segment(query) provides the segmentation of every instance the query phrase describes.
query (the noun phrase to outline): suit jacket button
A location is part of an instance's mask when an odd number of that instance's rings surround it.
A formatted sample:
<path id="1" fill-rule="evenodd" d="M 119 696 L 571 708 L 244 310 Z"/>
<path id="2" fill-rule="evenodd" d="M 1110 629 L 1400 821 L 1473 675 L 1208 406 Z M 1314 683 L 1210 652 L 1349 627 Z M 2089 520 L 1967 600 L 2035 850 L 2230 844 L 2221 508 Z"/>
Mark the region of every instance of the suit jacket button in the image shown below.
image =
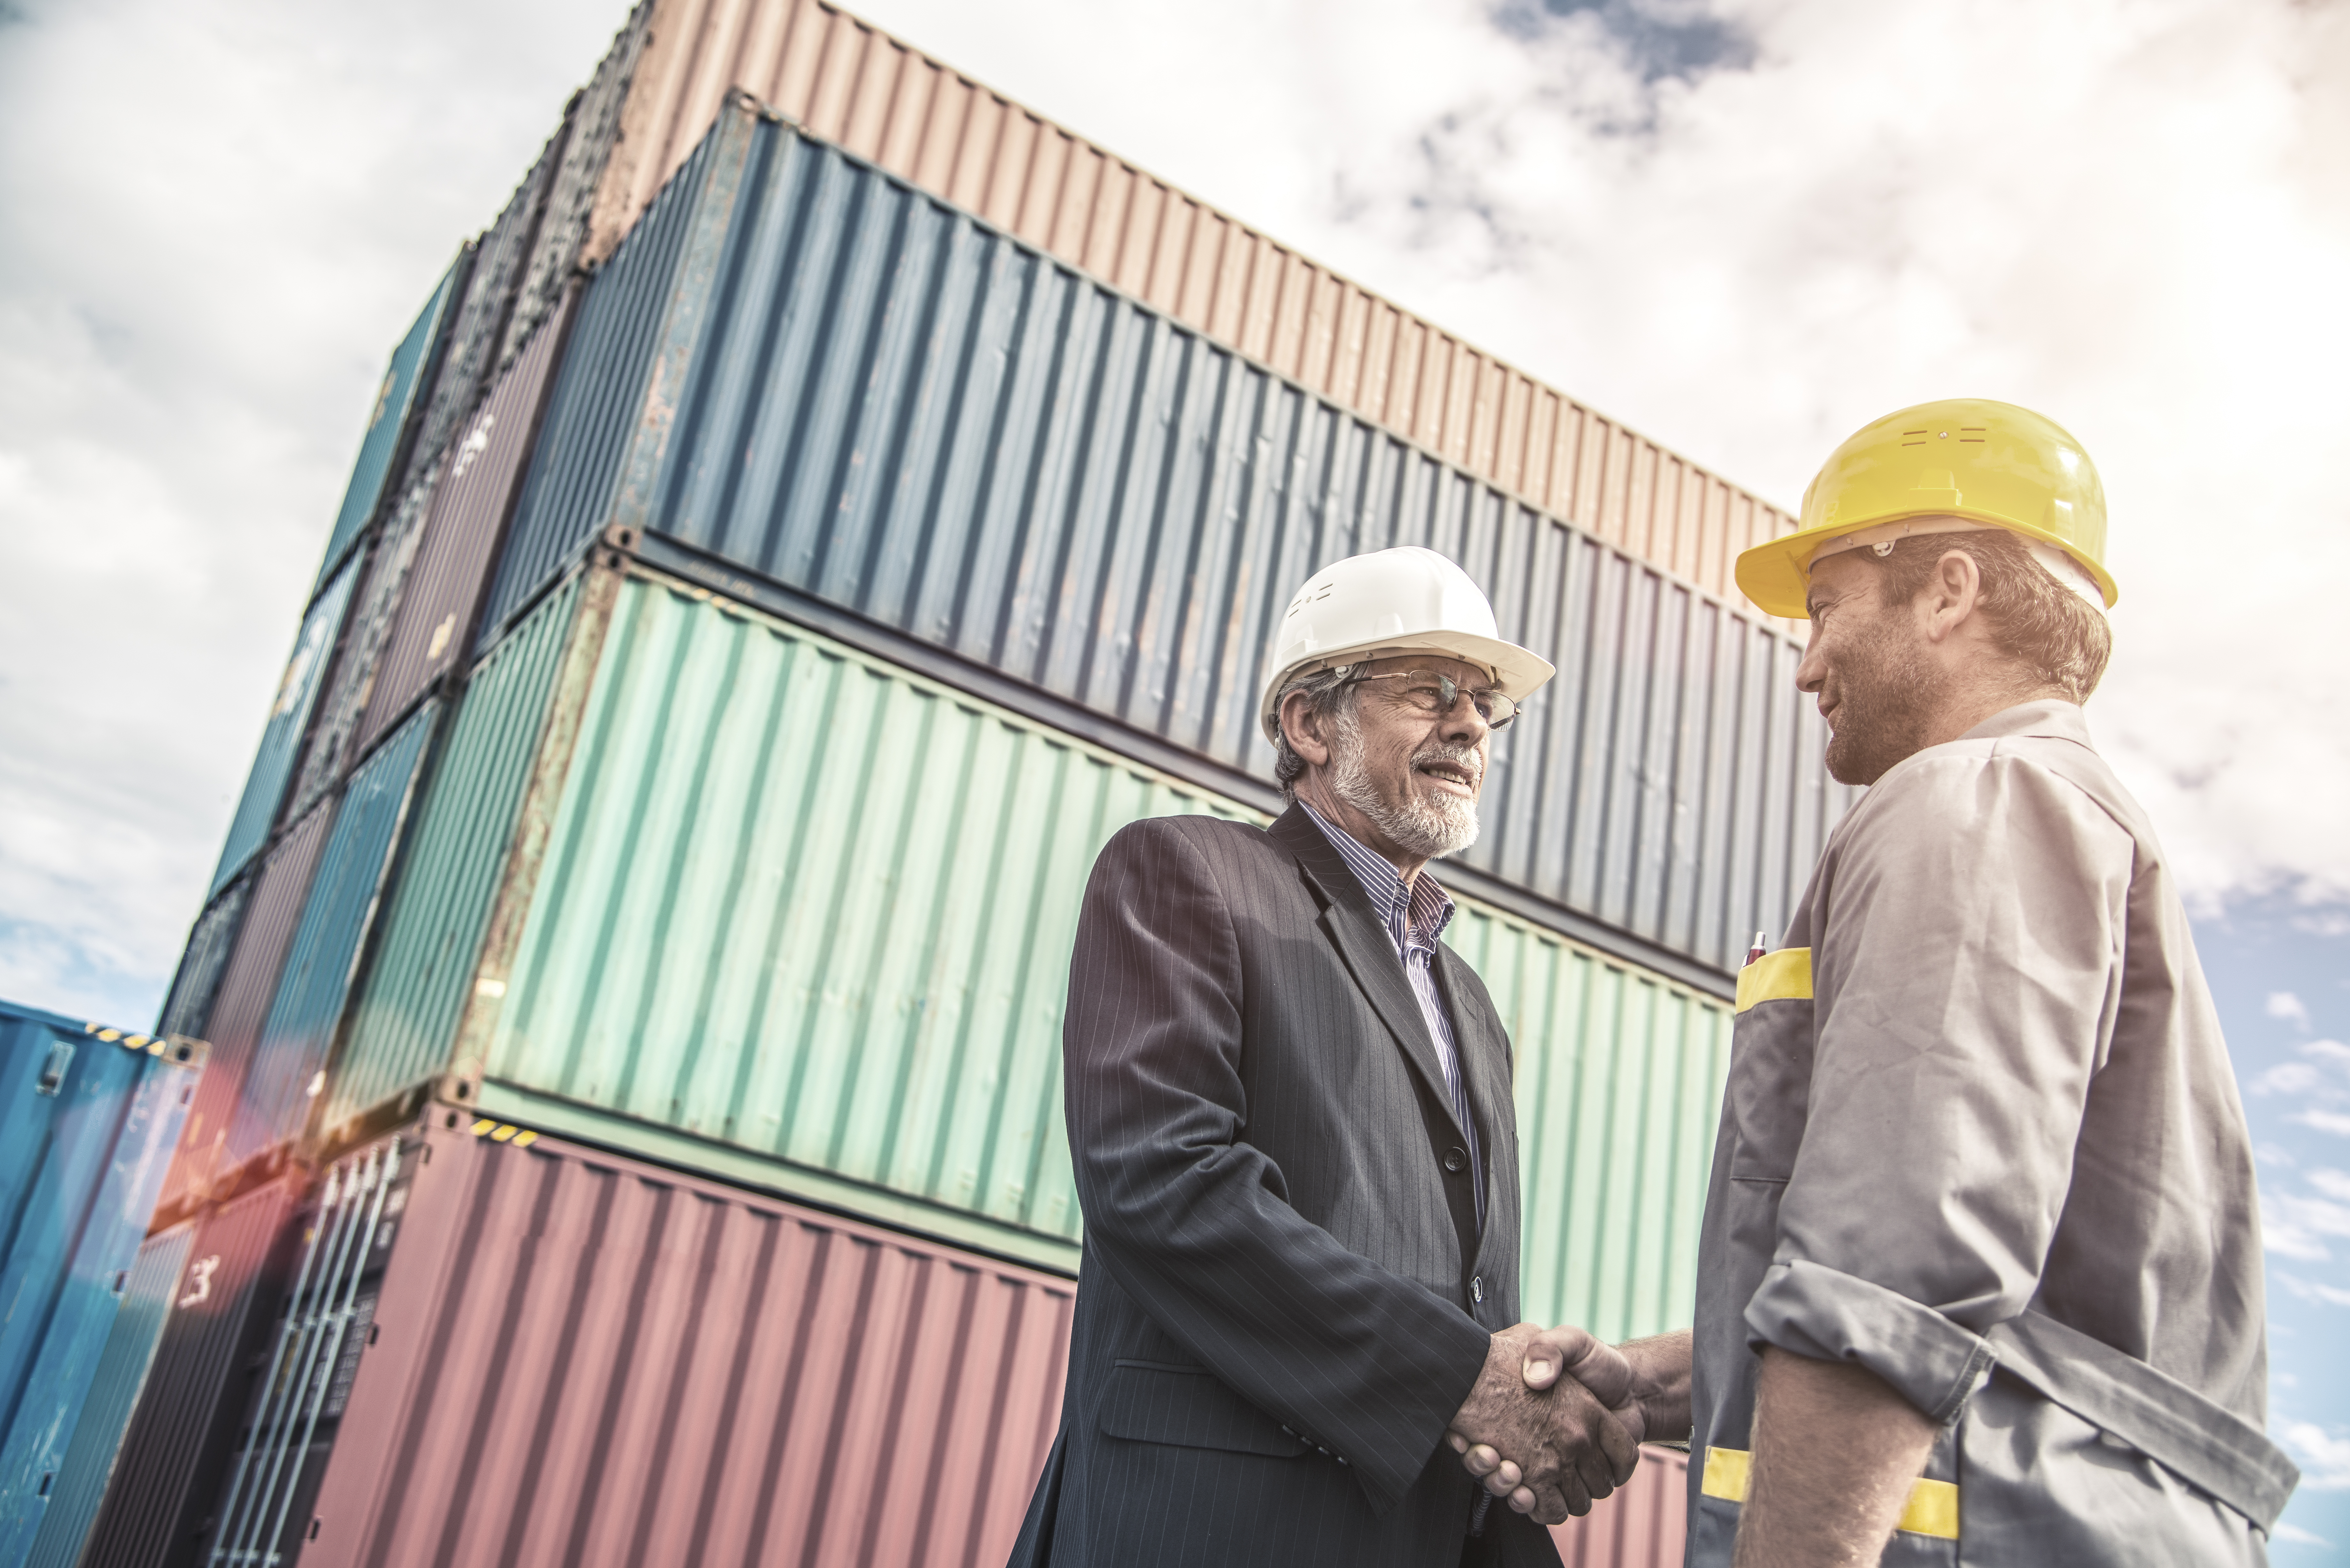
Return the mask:
<path id="1" fill-rule="evenodd" d="M 1456 1147 L 1447 1150 L 1441 1163 L 1448 1173 L 1458 1174 L 1467 1168 L 1468 1158 L 1465 1149 Z"/>
<path id="2" fill-rule="evenodd" d="M 1482 1303 L 1482 1276 L 1472 1277 L 1471 1283 L 1471 1294 L 1473 1301 L 1479 1303 Z"/>

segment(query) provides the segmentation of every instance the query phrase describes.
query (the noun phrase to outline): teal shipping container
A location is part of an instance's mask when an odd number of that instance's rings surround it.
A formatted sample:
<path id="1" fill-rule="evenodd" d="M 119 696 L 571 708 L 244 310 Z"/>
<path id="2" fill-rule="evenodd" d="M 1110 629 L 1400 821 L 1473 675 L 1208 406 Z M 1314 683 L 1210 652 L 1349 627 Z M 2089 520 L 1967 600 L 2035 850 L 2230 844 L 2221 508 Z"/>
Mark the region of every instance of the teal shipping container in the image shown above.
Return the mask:
<path id="1" fill-rule="evenodd" d="M 199 1042 L 132 1033 L 0 1002 L 0 1568 L 25 1563 L 54 1499 L 77 1425 L 106 1351 L 205 1052 Z"/>
<path id="2" fill-rule="evenodd" d="M 601 561 L 568 580 L 487 658 L 457 716 L 330 1079 L 319 1130 L 346 1138 L 420 1083 L 479 1112 L 858 1212 L 940 1238 L 1057 1269 L 1073 1270 L 1081 1231 L 1061 1114 L 1060 1028 L 1076 912 L 1094 858 L 1117 828 L 1143 816 L 1203 812 L 1261 822 L 1261 814 L 826 637 L 650 573 Z M 1467 898 L 1450 939 L 1484 973 L 1517 1043 L 1521 1128 L 1528 1145 L 1527 1312 L 1623 1335 L 1686 1322 L 1698 1218 L 1730 1033 L 1723 1003 Z"/>
<path id="3" fill-rule="evenodd" d="M 350 982 L 396 856 L 440 709 L 436 701 L 421 708 L 357 769 L 345 788 L 323 850 L 228 1127 L 224 1159 L 232 1166 L 300 1137 L 308 1119 L 311 1100 L 323 1089 L 322 1073 Z"/>
<path id="4" fill-rule="evenodd" d="M 62 1465 L 51 1491 L 42 1523 L 26 1559 L 26 1568 L 74 1568 L 81 1562 L 90 1530 L 116 1466 L 127 1428 L 145 1386 L 172 1303 L 178 1293 L 197 1228 L 192 1221 L 183 1221 L 151 1235 L 140 1249 Z"/>
<path id="5" fill-rule="evenodd" d="M 371 408 L 354 469 L 330 534 L 318 577 L 321 587 L 334 574 L 376 514 L 387 487 L 406 455 L 411 413 L 421 389 L 431 385 L 437 373 L 452 301 L 463 291 L 473 255 L 469 244 L 438 283 L 417 318 L 396 348 Z"/>
<path id="6" fill-rule="evenodd" d="M 360 571 L 356 560 L 343 569 L 307 611 L 271 706 L 256 756 L 232 821 L 206 899 L 216 897 L 266 843 L 300 752 L 326 670 L 337 649 L 346 612 Z"/>

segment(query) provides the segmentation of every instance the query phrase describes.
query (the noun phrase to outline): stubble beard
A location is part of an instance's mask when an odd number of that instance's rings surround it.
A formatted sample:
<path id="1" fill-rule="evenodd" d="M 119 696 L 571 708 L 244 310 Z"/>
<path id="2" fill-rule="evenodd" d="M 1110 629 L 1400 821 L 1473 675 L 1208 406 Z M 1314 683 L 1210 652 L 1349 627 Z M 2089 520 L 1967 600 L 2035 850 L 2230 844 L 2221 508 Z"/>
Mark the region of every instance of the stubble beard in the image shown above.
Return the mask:
<path id="1" fill-rule="evenodd" d="M 1932 743 L 1933 729 L 1951 679 L 1949 673 L 1929 658 L 1914 640 L 1888 628 L 1876 631 L 1839 664 L 1835 711 L 1825 760 L 1829 772 L 1840 784 L 1871 786 L 1894 766 Z"/>
<path id="2" fill-rule="evenodd" d="M 1409 786 L 1400 803 L 1383 798 L 1368 770 L 1357 717 L 1343 709 L 1335 715 L 1331 789 L 1342 800 L 1364 814 L 1390 841 L 1408 854 L 1431 860 L 1459 853 L 1475 843 L 1481 827 L 1475 800 L 1445 794 L 1430 797 Z M 1423 762 L 1450 759 L 1476 773 L 1473 758 L 1459 749 L 1434 743 L 1419 749 L 1412 760 L 1413 771 Z"/>

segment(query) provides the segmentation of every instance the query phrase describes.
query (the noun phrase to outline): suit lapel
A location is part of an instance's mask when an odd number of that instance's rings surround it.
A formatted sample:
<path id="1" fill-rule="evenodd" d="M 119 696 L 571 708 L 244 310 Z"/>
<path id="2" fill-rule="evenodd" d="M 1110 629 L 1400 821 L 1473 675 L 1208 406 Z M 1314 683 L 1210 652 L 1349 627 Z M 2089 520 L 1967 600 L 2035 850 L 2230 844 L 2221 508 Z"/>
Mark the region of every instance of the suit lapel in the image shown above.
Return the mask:
<path id="1" fill-rule="evenodd" d="M 1465 961 L 1440 941 L 1437 963 L 1458 1049 L 1471 1093 L 1471 1113 L 1478 1124 L 1479 1147 L 1484 1158 L 1487 1192 L 1487 1234 L 1495 1231 L 1490 1221 L 1495 1210 L 1500 1182 L 1504 1179 L 1498 1152 L 1514 1134 L 1514 1107 L 1508 1041 L 1480 985 L 1473 981 Z"/>
<path id="2" fill-rule="evenodd" d="M 1319 892 L 1323 908 L 1319 922 L 1359 987 L 1433 1096 L 1455 1134 L 1461 1132 L 1436 1045 L 1388 931 L 1357 877 L 1302 807 L 1294 805 L 1268 831 L 1295 856 Z M 1460 1012 L 1453 1012 L 1457 1036 Z"/>

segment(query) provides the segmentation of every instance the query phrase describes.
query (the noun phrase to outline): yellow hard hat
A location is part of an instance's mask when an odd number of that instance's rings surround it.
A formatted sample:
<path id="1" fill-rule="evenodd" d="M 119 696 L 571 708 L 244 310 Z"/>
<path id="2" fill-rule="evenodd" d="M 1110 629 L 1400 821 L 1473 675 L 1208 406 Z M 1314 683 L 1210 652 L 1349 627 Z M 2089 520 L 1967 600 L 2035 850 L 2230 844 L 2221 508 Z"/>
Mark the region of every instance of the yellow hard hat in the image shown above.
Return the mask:
<path id="1" fill-rule="evenodd" d="M 1741 591 L 1767 614 L 1805 619 L 1809 566 L 1825 545 L 1845 536 L 1911 519 L 1949 520 L 1917 531 L 1948 531 L 1969 524 L 2002 528 L 2062 551 L 2088 574 L 2109 608 L 2119 590 L 2103 563 L 2106 526 L 2106 504 L 2098 474 L 2079 442 L 2054 421 L 2013 404 L 1962 398 L 1918 405 L 1876 421 L 1846 439 L 1827 460 L 1805 493 L 1799 530 L 1742 552 L 1735 566 Z"/>

